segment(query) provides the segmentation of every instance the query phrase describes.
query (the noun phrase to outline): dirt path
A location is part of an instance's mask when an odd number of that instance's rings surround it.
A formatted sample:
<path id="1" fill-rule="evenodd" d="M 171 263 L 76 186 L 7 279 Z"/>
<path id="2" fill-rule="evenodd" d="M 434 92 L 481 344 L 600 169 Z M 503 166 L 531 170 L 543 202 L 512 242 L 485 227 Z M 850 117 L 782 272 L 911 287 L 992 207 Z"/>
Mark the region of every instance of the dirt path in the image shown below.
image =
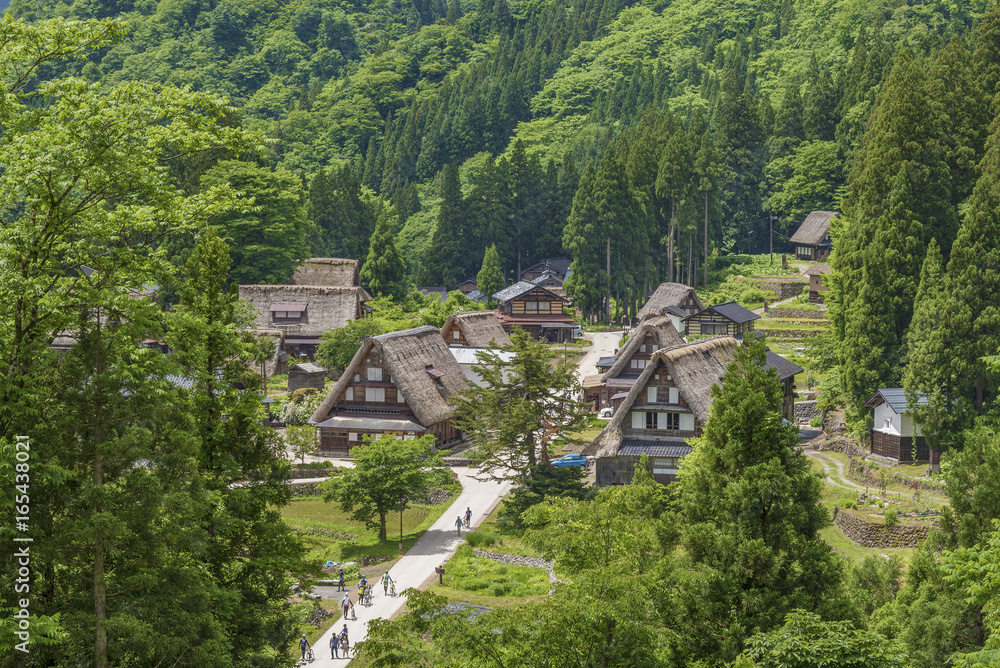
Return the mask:
<path id="1" fill-rule="evenodd" d="M 870 488 L 851 481 L 847 476 L 843 465 L 840 461 L 821 452 L 807 449 L 803 453 L 818 462 L 823 468 L 827 483 L 833 486 L 852 491 L 866 491 Z M 835 475 L 832 473 L 835 469 Z"/>

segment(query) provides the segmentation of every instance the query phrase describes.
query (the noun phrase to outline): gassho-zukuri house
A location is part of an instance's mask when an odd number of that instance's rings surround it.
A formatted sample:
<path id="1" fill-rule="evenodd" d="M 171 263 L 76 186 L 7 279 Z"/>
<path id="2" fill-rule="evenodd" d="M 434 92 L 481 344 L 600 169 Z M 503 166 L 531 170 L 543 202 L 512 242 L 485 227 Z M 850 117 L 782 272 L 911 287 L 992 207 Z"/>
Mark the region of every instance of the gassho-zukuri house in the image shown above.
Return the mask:
<path id="1" fill-rule="evenodd" d="M 646 303 L 642 306 L 639 312 L 639 319 L 645 319 L 659 317 L 665 317 L 669 318 L 677 332 L 683 331 L 684 327 L 682 323 L 684 319 L 705 309 L 704 305 L 694 289 L 689 286 L 677 283 L 662 283 L 649 296 Z"/>
<path id="2" fill-rule="evenodd" d="M 683 345 L 684 341 L 673 325 L 671 319 L 662 316 L 644 319 L 634 331 L 626 343 L 610 361 L 602 357 L 597 366 L 610 363 L 608 370 L 600 375 L 588 376 L 583 379 L 584 401 L 595 403 L 595 408 L 599 409 L 610 406 L 628 392 L 650 362 L 654 353 L 660 349 L 671 348 Z"/>
<path id="3" fill-rule="evenodd" d="M 511 342 L 508 334 L 503 328 L 495 311 L 474 311 L 449 315 L 441 329 L 441 334 L 447 344 L 452 347 L 488 348 L 494 345 L 500 347 L 509 346 Z"/>
<path id="4" fill-rule="evenodd" d="M 615 409 L 610 421 L 589 449 L 597 456 L 597 485 L 625 484 L 631 480 L 642 453 L 648 455 L 654 479 L 664 484 L 675 481 L 680 460 L 694 449 L 686 443 L 688 438 L 700 436 L 709 416 L 712 385 L 721 383 L 728 365 L 732 361 L 736 347 L 742 344 L 732 336 L 719 336 L 656 351 L 625 397 Z M 774 369 L 781 383 L 783 392 L 782 415 L 791 420 L 794 395 L 794 375 L 802 371 L 801 367 L 768 350 L 764 369 Z"/>
<path id="5" fill-rule="evenodd" d="M 438 447 L 460 439 L 462 435 L 452 423 L 456 410 L 446 400 L 468 386 L 465 376 L 446 345 L 439 329 L 430 325 L 376 336 L 365 340 L 340 378 L 314 413 L 310 421 L 320 432 L 320 452 L 324 455 L 349 455 L 351 449 L 370 436 L 391 435 L 409 439 L 432 434 Z"/>
<path id="6" fill-rule="evenodd" d="M 685 440 L 700 435 L 709 416 L 712 386 L 721 382 L 738 342 L 734 338 L 726 336 L 711 338 L 656 352 L 592 447 L 597 457 L 596 482 L 600 486 L 630 483 L 642 453 L 648 456 L 654 479 L 664 485 L 676 480 L 680 460 L 694 450 Z"/>

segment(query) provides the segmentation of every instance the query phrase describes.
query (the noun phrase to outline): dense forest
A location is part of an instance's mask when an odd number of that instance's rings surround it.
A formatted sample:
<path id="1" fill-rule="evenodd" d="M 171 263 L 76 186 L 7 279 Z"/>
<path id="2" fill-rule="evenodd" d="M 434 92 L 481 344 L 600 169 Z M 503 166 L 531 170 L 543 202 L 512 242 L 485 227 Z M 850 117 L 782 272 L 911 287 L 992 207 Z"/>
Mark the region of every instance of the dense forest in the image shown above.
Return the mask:
<path id="1" fill-rule="evenodd" d="M 619 299 L 633 305 L 648 286 L 668 277 L 698 284 L 698 267 L 718 252 L 767 250 L 772 222 L 780 245 L 809 210 L 838 208 L 876 100 L 898 52 L 907 51 L 918 64 L 945 48 L 975 50 L 976 35 L 971 29 L 986 3 L 745 2 L 495 1 L 334 2 L 154 1 L 31 2 L 14 0 L 10 13 L 28 18 L 121 18 L 129 34 L 80 60 L 58 64 L 58 70 L 107 86 L 130 80 L 155 80 L 226 95 L 235 107 L 231 121 L 263 132 L 272 141 L 245 166 L 216 164 L 225 155 L 187 165 L 179 176 L 187 189 L 197 190 L 205 172 L 273 189 L 282 224 L 267 216 L 228 235 L 236 246 L 255 243 L 245 236 L 259 233 L 285 249 L 272 272 L 234 253 L 234 277 L 243 282 L 278 279 L 303 254 L 365 257 L 376 218 L 383 207 L 413 282 L 451 286 L 477 273 L 486 247 L 496 244 L 506 279 L 537 259 L 570 253 L 578 269 L 569 289 L 586 313 L 601 313 L 608 282 Z M 178 265 L 190 250 L 180 245 Z"/>

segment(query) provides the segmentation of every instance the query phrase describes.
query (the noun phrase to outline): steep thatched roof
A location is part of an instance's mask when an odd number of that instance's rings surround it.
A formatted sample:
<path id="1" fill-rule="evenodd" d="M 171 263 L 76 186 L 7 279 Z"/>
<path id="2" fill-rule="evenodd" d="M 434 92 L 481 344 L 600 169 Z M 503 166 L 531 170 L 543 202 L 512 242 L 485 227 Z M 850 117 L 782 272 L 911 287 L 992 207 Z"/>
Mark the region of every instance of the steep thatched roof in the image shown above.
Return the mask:
<path id="1" fill-rule="evenodd" d="M 511 344 L 508 334 L 503 329 L 495 311 L 476 311 L 449 315 L 441 330 L 441 334 L 445 339 L 446 343 L 450 342 L 449 333 L 456 327 L 460 329 L 469 347 L 489 347 L 494 341 L 497 346 L 503 347 Z"/>
<path id="2" fill-rule="evenodd" d="M 618 376 L 626 369 L 632 356 L 636 354 L 648 334 L 652 334 L 656 342 L 658 349 L 673 348 L 684 344 L 683 338 L 679 335 L 669 318 L 663 317 L 655 317 L 644 320 L 632 333 L 626 344 L 617 354 L 614 363 L 606 374 L 606 378 L 613 378 Z"/>
<path id="3" fill-rule="evenodd" d="M 359 264 L 357 260 L 341 258 L 310 258 L 297 268 L 290 282 L 294 285 L 331 286 L 338 287 L 355 287 L 359 285 Z"/>
<path id="4" fill-rule="evenodd" d="M 814 211 L 809 214 L 790 239 L 792 244 L 817 245 L 821 243 L 828 233 L 830 225 L 832 219 L 841 215 L 837 212 L 827 211 Z"/>
<path id="5" fill-rule="evenodd" d="M 705 307 L 693 288 L 679 283 L 661 283 L 639 311 L 639 318 L 653 317 L 665 315 L 667 308 L 672 306 L 681 309 L 689 296 L 694 299 L 698 311 L 703 310 Z"/>
<path id="6" fill-rule="evenodd" d="M 341 327 L 359 317 L 360 305 L 363 298 L 361 288 L 306 285 L 240 285 L 239 296 L 254 308 L 256 325 L 261 328 L 274 328 L 271 312 L 272 306 L 281 304 L 298 308 L 305 307 L 301 323 L 282 327 L 286 337 L 318 337 L 324 332 Z"/>
<path id="7" fill-rule="evenodd" d="M 340 401 L 366 355 L 374 348 L 378 348 L 384 365 L 401 396 L 412 409 L 417 420 L 426 427 L 452 417 L 455 409 L 447 403 L 447 398 L 468 387 L 464 374 L 445 343 L 438 329 L 430 325 L 417 328 L 380 335 L 365 340 L 340 378 L 312 416 L 312 422 L 319 423 L 328 419 L 335 405 Z M 428 372 L 429 367 L 442 373 L 437 380 Z M 444 387 L 438 387 L 438 380 Z"/>
<path id="8" fill-rule="evenodd" d="M 721 382 L 727 366 L 732 359 L 738 342 L 733 337 L 719 336 L 655 352 L 652 360 L 632 387 L 622 404 L 614 413 L 612 418 L 592 445 L 585 449 L 584 454 L 596 454 L 600 457 L 614 456 L 622 442 L 622 427 L 633 405 L 642 397 L 649 379 L 663 368 L 670 374 L 681 396 L 685 400 L 698 421 L 702 423 L 707 421 L 712 400 L 710 394 L 712 386 Z"/>

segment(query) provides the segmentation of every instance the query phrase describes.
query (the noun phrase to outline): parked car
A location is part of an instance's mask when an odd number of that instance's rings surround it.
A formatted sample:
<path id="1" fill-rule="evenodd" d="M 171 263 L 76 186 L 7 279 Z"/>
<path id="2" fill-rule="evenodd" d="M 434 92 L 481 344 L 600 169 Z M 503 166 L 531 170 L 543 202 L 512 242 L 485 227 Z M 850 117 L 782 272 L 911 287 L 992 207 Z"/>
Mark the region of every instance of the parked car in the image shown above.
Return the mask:
<path id="1" fill-rule="evenodd" d="M 580 338 L 584 336 L 584 331 L 581 325 L 575 325 L 571 331 L 572 337 L 575 338 Z"/>
<path id="2" fill-rule="evenodd" d="M 613 407 L 605 407 L 600 410 L 598 414 L 598 419 L 606 419 L 611 420 L 613 412 Z"/>
<path id="3" fill-rule="evenodd" d="M 568 454 L 551 462 L 553 466 L 561 467 L 576 466 L 585 466 L 586 462 L 586 457 L 580 454 Z"/>

